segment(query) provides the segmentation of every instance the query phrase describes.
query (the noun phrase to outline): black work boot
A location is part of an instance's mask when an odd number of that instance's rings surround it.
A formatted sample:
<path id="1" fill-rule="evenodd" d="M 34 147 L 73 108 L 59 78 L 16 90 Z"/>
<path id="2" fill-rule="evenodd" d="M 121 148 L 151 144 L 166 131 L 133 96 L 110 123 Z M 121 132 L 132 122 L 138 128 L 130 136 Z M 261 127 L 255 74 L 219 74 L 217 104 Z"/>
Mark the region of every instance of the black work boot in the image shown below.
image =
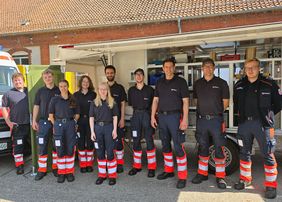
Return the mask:
<path id="1" fill-rule="evenodd" d="M 96 181 L 96 185 L 101 185 L 106 179 L 107 178 L 98 177 Z"/>
<path id="2" fill-rule="evenodd" d="M 185 187 L 186 185 L 186 180 L 182 179 L 179 179 L 177 183 L 176 188 L 181 189 Z"/>
<path id="3" fill-rule="evenodd" d="M 71 173 L 67 174 L 66 175 L 67 181 L 69 182 L 73 182 L 75 179 L 74 175 Z"/>
<path id="4" fill-rule="evenodd" d="M 216 178 L 216 180 L 218 188 L 222 189 L 226 189 L 227 185 L 226 181 L 224 180 L 226 179 L 220 178 Z"/>
<path id="5" fill-rule="evenodd" d="M 116 178 L 109 178 L 109 185 L 115 185 L 116 183 Z"/>
<path id="6" fill-rule="evenodd" d="M 173 172 L 171 173 L 164 172 L 162 173 L 157 176 L 158 181 L 159 180 L 163 180 L 171 177 L 174 177 L 174 173 Z"/>
<path id="7" fill-rule="evenodd" d="M 39 180 L 43 179 L 44 176 L 46 176 L 46 172 L 37 172 L 37 175 L 35 177 L 35 181 L 39 181 Z"/>
<path id="8" fill-rule="evenodd" d="M 24 173 L 24 165 L 23 164 L 17 167 L 17 172 L 16 170 L 17 175 L 25 174 Z"/>
<path id="9" fill-rule="evenodd" d="M 198 174 L 192 179 L 192 183 L 195 184 L 199 184 L 203 182 L 204 181 L 208 180 L 208 176 L 200 175 L 202 174 Z"/>
<path id="10" fill-rule="evenodd" d="M 277 194 L 276 188 L 272 187 L 266 187 L 265 194 L 265 198 L 270 199 L 272 199 L 276 198 Z"/>
<path id="11" fill-rule="evenodd" d="M 235 189 L 238 190 L 242 190 L 251 185 L 251 182 L 243 181 L 245 180 L 240 179 L 239 182 L 237 182 L 234 186 Z"/>
<path id="12" fill-rule="evenodd" d="M 123 166 L 122 164 L 118 164 L 117 167 L 117 173 L 122 173 L 124 171 Z"/>
<path id="13" fill-rule="evenodd" d="M 150 178 L 156 177 L 155 176 L 155 170 L 149 169 L 148 171 L 148 175 L 146 175 Z"/>
<path id="14" fill-rule="evenodd" d="M 57 182 L 60 183 L 64 183 L 65 181 L 65 175 L 61 174 L 58 174 Z"/>
<path id="15" fill-rule="evenodd" d="M 128 174 L 131 176 L 135 175 L 143 169 L 132 168 L 129 172 Z"/>
<path id="16" fill-rule="evenodd" d="M 80 172 L 82 173 L 86 173 L 87 172 L 87 168 L 86 167 L 82 167 L 81 169 L 80 167 Z"/>
<path id="17" fill-rule="evenodd" d="M 55 177 L 58 177 L 58 169 L 53 169 L 52 172 Z"/>
<path id="18" fill-rule="evenodd" d="M 89 167 L 86 167 L 87 172 L 93 172 L 93 167 L 91 166 L 87 166 Z"/>

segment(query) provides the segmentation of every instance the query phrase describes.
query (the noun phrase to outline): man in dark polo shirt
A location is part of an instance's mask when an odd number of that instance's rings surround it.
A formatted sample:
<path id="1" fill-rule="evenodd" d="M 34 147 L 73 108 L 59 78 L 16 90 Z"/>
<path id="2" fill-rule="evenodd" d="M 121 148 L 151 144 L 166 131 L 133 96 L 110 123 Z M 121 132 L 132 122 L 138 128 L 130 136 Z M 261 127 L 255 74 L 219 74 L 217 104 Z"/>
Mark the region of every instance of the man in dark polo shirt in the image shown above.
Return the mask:
<path id="1" fill-rule="evenodd" d="M 109 65 L 105 67 L 105 74 L 110 88 L 111 94 L 118 106 L 119 111 L 118 122 L 118 127 L 117 132 L 118 134 L 117 139 L 115 142 L 115 150 L 117 161 L 117 172 L 119 173 L 123 172 L 124 158 L 124 144 L 125 126 L 125 111 L 126 93 L 124 87 L 120 84 L 118 84 L 115 80 L 116 70 L 114 66 L 113 65 Z"/>
<path id="2" fill-rule="evenodd" d="M 197 101 L 197 110 L 196 139 L 199 144 L 199 157 L 198 174 L 193 178 L 192 183 L 197 184 L 201 183 L 203 181 L 208 179 L 208 164 L 209 158 L 210 136 L 212 137 L 215 149 L 216 180 L 217 186 L 221 189 L 225 189 L 227 185 L 224 179 L 226 174 L 225 173 L 225 157 L 223 147 L 226 141 L 225 137 L 223 133 L 223 129 L 224 123 L 223 114 L 225 110 L 229 105 L 229 96 L 230 98 L 229 90 L 227 82 L 222 79 L 218 77 L 214 76 L 215 65 L 212 59 L 208 58 L 203 61 L 202 65 L 203 77 L 195 82 L 194 87 L 194 97 Z"/>
<path id="3" fill-rule="evenodd" d="M 187 172 L 187 162 L 186 153 L 184 149 L 183 143 L 185 140 L 185 135 L 184 130 L 186 130 L 188 126 L 188 109 L 189 105 L 188 101 L 189 93 L 187 84 L 185 80 L 181 78 L 174 74 L 175 68 L 175 61 L 172 59 L 166 59 L 163 63 L 163 70 L 165 74 L 164 78 L 159 79 L 156 85 L 155 92 L 153 100 L 151 118 L 151 124 L 153 128 L 159 127 L 160 136 L 162 143 L 163 148 L 162 148 L 164 159 L 164 172 L 158 175 L 156 179 L 163 180 L 169 177 L 173 177 L 174 175 L 173 155 L 171 145 L 171 138 L 173 141 L 176 155 L 178 172 L 178 177 L 179 179 L 176 186 L 178 188 L 183 188 L 186 186 Z M 158 108 L 158 125 L 156 119 L 156 114 Z"/>
<path id="4" fill-rule="evenodd" d="M 27 139 L 30 134 L 30 119 L 28 99 L 28 93 L 27 88 L 24 87 L 24 76 L 20 73 L 16 73 L 12 75 L 12 79 L 14 87 L 3 95 L 2 100 L 2 109 L 3 117 L 8 125 L 12 131 L 11 134 L 12 138 L 13 152 L 15 163 L 17 169 L 16 174 L 24 174 L 24 163 L 23 154 L 25 146 Z M 10 114 L 9 112 L 10 109 Z"/>
<path id="5" fill-rule="evenodd" d="M 54 84 L 54 74 L 51 69 L 46 69 L 42 74 L 42 78 L 45 84 L 45 86 L 39 89 L 36 94 L 34 102 L 33 113 L 33 119 L 32 126 L 35 131 L 37 131 L 37 140 L 39 152 L 38 153 L 38 170 L 37 174 L 35 178 L 36 181 L 41 180 L 46 174 L 47 170 L 48 144 L 49 140 L 53 142 L 53 129 L 52 131 L 53 125 L 48 119 L 49 116 L 48 109 L 51 98 L 60 94 L 59 88 Z M 55 146 L 53 143 L 52 160 L 52 169 L 54 176 L 57 176 L 57 155 Z"/>
<path id="6" fill-rule="evenodd" d="M 131 119 L 131 129 L 133 141 L 133 168 L 129 171 L 129 175 L 135 175 L 142 170 L 142 149 L 141 145 L 142 131 L 146 140 L 147 148 L 148 175 L 148 177 L 154 177 L 156 168 L 156 150 L 154 145 L 153 136 L 154 131 L 150 123 L 150 114 L 152 102 L 154 94 L 154 91 L 152 87 L 145 84 L 144 81 L 144 73 L 143 69 L 137 68 L 134 73 L 136 84 L 128 90 L 128 104 L 133 107 L 133 115 Z"/>
<path id="7" fill-rule="evenodd" d="M 275 143 L 276 145 L 274 123 L 275 125 L 275 114 L 281 111 L 282 98 L 281 91 L 275 81 L 260 75 L 260 61 L 255 58 L 245 61 L 244 65 L 244 69 L 246 76 L 237 82 L 234 87 L 234 113 L 238 114 L 238 132 L 237 136 L 240 149 L 240 178 L 239 182 L 235 184 L 234 188 L 238 190 L 244 189 L 251 184 L 252 179 L 251 170 L 251 152 L 254 138 L 256 139 L 264 158 L 265 183 L 264 184 L 266 188 L 265 193 L 265 197 L 269 199 L 275 198 L 277 194 L 276 191 L 278 185 L 277 178 L 277 162 L 274 155 Z"/>

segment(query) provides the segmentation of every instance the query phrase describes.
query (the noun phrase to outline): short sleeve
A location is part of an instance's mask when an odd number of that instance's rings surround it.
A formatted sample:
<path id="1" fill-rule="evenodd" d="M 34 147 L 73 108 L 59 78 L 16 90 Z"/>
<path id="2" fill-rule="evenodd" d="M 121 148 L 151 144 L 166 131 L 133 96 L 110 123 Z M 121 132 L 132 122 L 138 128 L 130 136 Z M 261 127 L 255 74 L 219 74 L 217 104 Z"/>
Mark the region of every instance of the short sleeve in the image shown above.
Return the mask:
<path id="1" fill-rule="evenodd" d="M 39 89 L 36 94 L 35 96 L 34 105 L 40 105 L 40 96 L 41 92 L 40 94 L 40 89 Z"/>
<path id="2" fill-rule="evenodd" d="M 55 98 L 57 97 L 53 97 L 50 102 L 49 104 L 48 113 L 51 114 L 55 114 Z"/>
<path id="3" fill-rule="evenodd" d="M 188 86 L 185 80 L 183 79 L 181 79 L 181 91 L 180 91 L 181 93 L 181 97 L 184 98 L 188 98 L 189 97 L 189 93 Z"/>
<path id="4" fill-rule="evenodd" d="M 91 102 L 90 105 L 89 113 L 89 117 L 94 117 L 94 102 Z"/>
<path id="5" fill-rule="evenodd" d="M 113 116 L 118 116 L 119 114 L 119 112 L 118 107 L 116 103 L 114 103 L 112 110 Z"/>
<path id="6" fill-rule="evenodd" d="M 121 95 L 121 102 L 125 101 L 126 103 L 127 99 L 127 96 L 125 90 L 123 86 L 121 86 L 121 92 L 122 90 Z"/>
<path id="7" fill-rule="evenodd" d="M 80 114 L 80 107 L 78 103 L 75 108 L 75 114 Z"/>
<path id="8" fill-rule="evenodd" d="M 230 94 L 228 85 L 226 81 L 223 81 L 222 92 L 222 98 L 225 99 L 230 99 Z"/>
<path id="9" fill-rule="evenodd" d="M 198 98 L 197 93 L 197 89 L 196 91 L 197 87 L 197 80 L 194 84 L 193 89 L 193 98 L 196 99 Z"/>
<path id="10" fill-rule="evenodd" d="M 10 107 L 10 103 L 9 100 L 8 95 L 9 94 L 5 93 L 2 98 L 2 107 Z"/>
<path id="11" fill-rule="evenodd" d="M 131 87 L 128 91 L 128 105 L 131 106 L 132 106 L 132 97 L 131 99 L 132 95 L 132 89 Z"/>
<path id="12" fill-rule="evenodd" d="M 154 93 L 154 97 L 159 97 L 159 83 L 160 79 L 159 79 L 156 84 Z"/>

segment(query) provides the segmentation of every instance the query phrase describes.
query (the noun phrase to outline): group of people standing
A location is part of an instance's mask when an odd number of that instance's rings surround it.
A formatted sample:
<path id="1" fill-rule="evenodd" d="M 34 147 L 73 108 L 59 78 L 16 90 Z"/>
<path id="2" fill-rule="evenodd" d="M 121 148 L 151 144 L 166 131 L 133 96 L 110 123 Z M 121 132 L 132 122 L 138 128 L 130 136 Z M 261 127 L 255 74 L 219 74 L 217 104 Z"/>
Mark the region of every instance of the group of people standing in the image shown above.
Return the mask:
<path id="1" fill-rule="evenodd" d="M 79 90 L 72 95 L 68 90 L 68 84 L 67 80 L 60 80 L 58 88 L 54 83 L 53 72 L 48 69 L 43 72 L 42 76 L 45 86 L 39 89 L 35 98 L 33 110 L 32 126 L 37 132 L 38 154 L 38 172 L 34 180 L 40 180 L 47 174 L 47 159 L 48 141 L 53 139 L 52 167 L 54 175 L 58 177 L 56 182 L 74 181 L 74 171 L 75 153 L 77 149 L 81 173 L 93 172 L 94 150 L 96 150 L 98 166 L 98 177 L 96 184 L 102 184 L 108 177 L 110 186 L 116 184 L 117 173 L 123 172 L 124 159 L 125 109 L 127 98 L 124 87 L 115 81 L 116 70 L 114 66 L 109 65 L 104 68 L 107 81 L 99 84 L 96 93 L 91 80 L 88 76 L 82 76 L 79 82 Z M 143 136 L 146 141 L 146 147 L 148 177 L 154 177 L 157 166 L 156 151 L 153 138 L 154 130 L 158 127 L 161 141 L 164 164 L 164 172 L 158 175 L 156 179 L 163 180 L 174 176 L 174 162 L 171 141 L 173 142 L 176 158 L 178 179 L 176 187 L 180 189 L 185 187 L 188 174 L 187 169 L 187 156 L 184 148 L 185 136 L 185 131 L 188 127 L 189 92 L 186 80 L 175 75 L 175 60 L 166 58 L 163 62 L 164 77 L 159 79 L 154 89 L 144 83 L 144 69 L 136 69 L 134 73 L 136 84 L 128 89 L 128 105 L 133 106 L 133 113 L 130 124 L 133 146 L 133 163 L 128 175 L 135 175 L 142 170 L 142 153 L 141 140 Z M 274 81 L 260 75 L 260 61 L 255 59 L 245 61 L 244 68 L 246 76 L 236 83 L 234 89 L 234 98 L 235 112 L 239 116 L 238 143 L 240 147 L 240 181 L 233 187 L 238 190 L 243 189 L 251 184 L 251 160 L 250 156 L 254 137 L 256 138 L 264 156 L 265 174 L 266 198 L 275 198 L 277 185 L 277 166 L 274 154 L 274 149 L 269 147 L 269 142 L 274 140 L 274 115 L 281 110 L 281 91 Z M 215 65 L 213 60 L 209 58 L 203 61 L 202 67 L 203 77 L 195 82 L 194 86 L 193 95 L 197 102 L 197 112 L 196 139 L 199 144 L 198 174 L 192 179 L 192 183 L 198 184 L 208 179 L 208 168 L 210 139 L 212 139 L 215 149 L 216 182 L 219 189 L 225 189 L 227 185 L 225 178 L 225 158 L 224 147 L 226 143 L 224 132 L 225 127 L 223 115 L 229 104 L 230 94 L 227 82 L 214 75 Z M 13 145 L 13 152 L 17 169 L 17 174 L 23 174 L 23 146 L 29 131 L 29 117 L 27 93 L 24 83 L 23 77 L 19 72 L 12 76 L 14 87 L 3 96 L 3 115 L 8 125 L 12 129 Z"/>

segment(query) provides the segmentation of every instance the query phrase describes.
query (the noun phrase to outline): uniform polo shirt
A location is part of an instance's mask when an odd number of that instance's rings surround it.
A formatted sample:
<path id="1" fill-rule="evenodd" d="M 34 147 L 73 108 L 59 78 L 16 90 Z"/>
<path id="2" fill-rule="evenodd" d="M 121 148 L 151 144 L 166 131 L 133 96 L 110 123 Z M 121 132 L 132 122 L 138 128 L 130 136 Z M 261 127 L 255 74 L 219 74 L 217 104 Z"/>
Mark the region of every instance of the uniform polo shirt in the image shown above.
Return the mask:
<path id="1" fill-rule="evenodd" d="M 2 107 L 6 107 L 10 109 L 10 120 L 18 124 L 29 124 L 30 122 L 29 104 L 28 99 L 28 93 L 27 88 L 24 88 L 24 91 L 22 92 L 16 89 L 17 88 L 12 88 L 12 89 L 5 93 L 2 98 Z"/>
<path id="2" fill-rule="evenodd" d="M 133 107 L 134 109 L 149 110 L 151 109 L 152 102 L 154 94 L 154 91 L 152 87 L 147 85 L 145 85 L 141 88 L 143 89 L 138 89 L 136 85 L 131 87 L 130 88 L 128 91 L 128 105 Z"/>
<path id="3" fill-rule="evenodd" d="M 49 107 L 49 114 L 54 114 L 56 119 L 62 119 L 66 118 L 69 119 L 73 118 L 75 114 L 79 114 L 80 113 L 79 106 L 76 101 L 74 97 L 73 98 L 76 104 L 73 106 L 71 106 L 70 101 L 70 97 L 67 99 L 65 99 L 61 96 L 56 96 L 51 99 Z"/>
<path id="4" fill-rule="evenodd" d="M 125 90 L 123 86 L 115 82 L 111 87 L 110 85 L 110 91 L 112 96 L 117 104 L 119 111 L 121 108 L 121 102 L 126 101 L 127 101 L 126 94 Z"/>
<path id="5" fill-rule="evenodd" d="M 74 93 L 74 97 L 75 97 L 78 104 L 80 108 L 80 115 L 82 116 L 86 116 L 84 115 L 88 116 L 89 115 L 90 103 L 93 102 L 93 101 L 96 97 L 96 93 L 93 91 L 89 91 L 85 94 L 82 93 L 82 91 L 78 91 Z"/>
<path id="6" fill-rule="evenodd" d="M 89 117 L 94 117 L 95 122 L 112 122 L 114 116 L 118 116 L 119 113 L 118 108 L 116 103 L 115 102 L 112 109 L 111 109 L 106 101 L 102 100 L 102 105 L 100 106 L 96 106 L 94 102 L 93 102 L 90 104 Z"/>
<path id="7" fill-rule="evenodd" d="M 160 112 L 165 111 L 173 111 L 177 110 L 182 111 L 183 102 L 182 100 L 183 98 L 187 98 L 189 97 L 189 93 L 188 88 L 186 81 L 182 78 L 175 75 L 171 80 L 168 80 L 164 78 L 159 79 L 156 85 L 155 92 L 154 96 L 159 98 L 159 110 Z"/>
<path id="8" fill-rule="evenodd" d="M 197 100 L 197 113 L 200 115 L 212 115 L 216 116 L 218 115 L 222 115 L 224 111 L 223 104 L 223 99 L 229 99 L 230 96 L 229 89 L 228 85 L 226 81 L 218 77 L 214 76 L 210 81 L 205 80 L 205 78 L 202 78 L 196 81 L 194 85 L 194 95 L 193 95 Z"/>
<path id="9" fill-rule="evenodd" d="M 60 95 L 60 91 L 58 87 L 56 86 L 55 86 L 51 89 L 45 86 L 41 88 L 37 91 L 34 102 L 34 106 L 35 105 L 39 106 L 39 118 L 42 119 L 48 119 L 49 113 L 48 114 L 48 109 L 50 102 L 50 101 L 52 97 Z"/>

